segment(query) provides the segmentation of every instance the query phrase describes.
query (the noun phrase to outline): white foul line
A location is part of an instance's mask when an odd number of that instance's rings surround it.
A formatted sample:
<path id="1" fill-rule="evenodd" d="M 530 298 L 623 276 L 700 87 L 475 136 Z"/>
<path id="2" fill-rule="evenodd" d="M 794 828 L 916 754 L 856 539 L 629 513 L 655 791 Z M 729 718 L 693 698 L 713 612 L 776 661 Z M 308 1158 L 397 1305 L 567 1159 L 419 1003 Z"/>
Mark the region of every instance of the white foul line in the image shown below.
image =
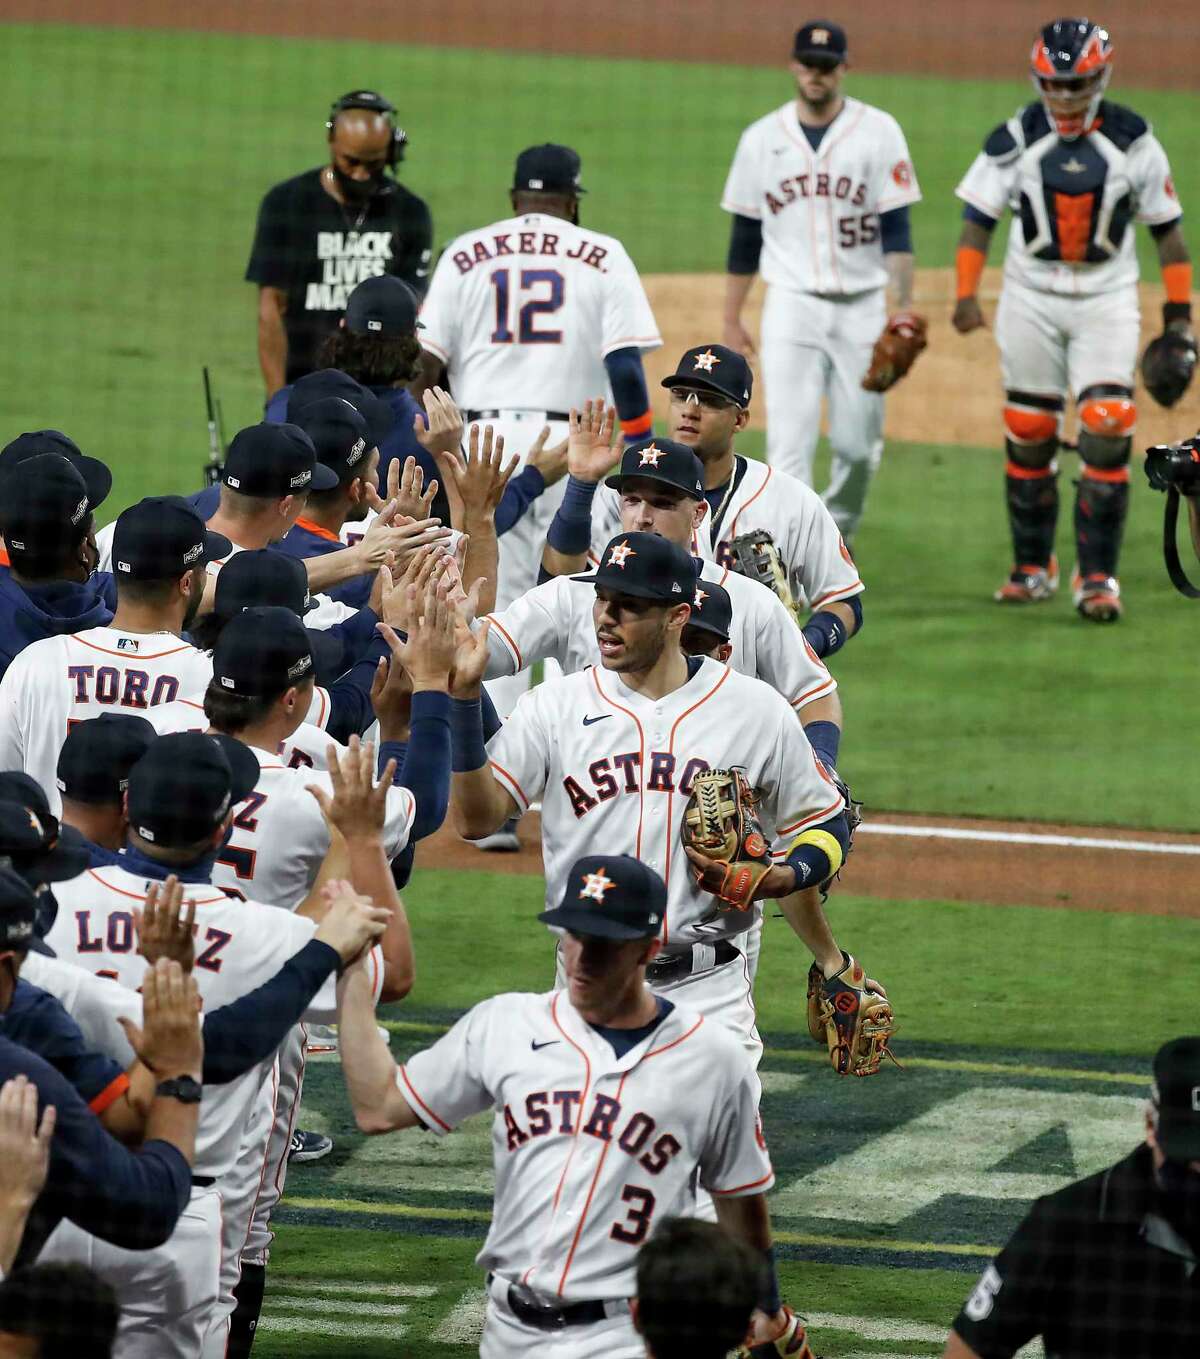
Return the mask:
<path id="1" fill-rule="evenodd" d="M 903 825 L 865 821 L 857 828 L 856 835 L 866 832 L 915 838 L 929 838 L 1037 846 L 1116 850 L 1130 852 L 1193 856 L 1200 855 L 1200 844 L 1156 842 L 1056 834 L 989 831 L 952 827 Z"/>

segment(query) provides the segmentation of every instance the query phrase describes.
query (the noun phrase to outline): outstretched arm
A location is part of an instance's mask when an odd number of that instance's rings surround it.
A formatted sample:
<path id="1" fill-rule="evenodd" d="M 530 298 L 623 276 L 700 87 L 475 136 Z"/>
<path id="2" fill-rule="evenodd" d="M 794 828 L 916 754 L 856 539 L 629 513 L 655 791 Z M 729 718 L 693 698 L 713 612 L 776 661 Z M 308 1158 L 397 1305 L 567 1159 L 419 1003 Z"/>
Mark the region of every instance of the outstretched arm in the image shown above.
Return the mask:
<path id="1" fill-rule="evenodd" d="M 420 1125 L 417 1116 L 401 1094 L 397 1084 L 398 1069 L 387 1046 L 378 1033 L 371 990 L 365 971 L 357 966 L 348 970 L 339 983 L 339 1049 L 343 1073 L 358 1128 L 369 1136 Z"/>

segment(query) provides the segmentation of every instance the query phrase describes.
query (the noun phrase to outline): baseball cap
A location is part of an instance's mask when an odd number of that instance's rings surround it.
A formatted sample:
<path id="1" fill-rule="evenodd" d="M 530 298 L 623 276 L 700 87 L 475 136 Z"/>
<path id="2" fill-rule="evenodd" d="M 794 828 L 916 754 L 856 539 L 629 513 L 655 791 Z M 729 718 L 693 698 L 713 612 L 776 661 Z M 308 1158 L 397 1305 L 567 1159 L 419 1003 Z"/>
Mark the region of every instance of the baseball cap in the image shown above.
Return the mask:
<path id="1" fill-rule="evenodd" d="M 749 406 L 753 387 L 753 375 L 749 363 L 743 355 L 723 345 L 709 344 L 688 349 L 680 360 L 675 373 L 661 380 L 661 386 L 673 390 L 679 388 L 696 388 L 715 392 L 726 397 L 743 410 Z"/>
<path id="2" fill-rule="evenodd" d="M 681 490 L 693 499 L 700 500 L 704 497 L 703 466 L 692 449 L 673 440 L 650 438 L 631 444 L 624 450 L 619 470 L 605 479 L 605 485 L 619 491 L 625 479 L 634 477 L 661 482 Z"/>
<path id="3" fill-rule="evenodd" d="M 130 714 L 104 713 L 98 717 L 77 722 L 69 729 L 58 758 L 55 784 L 62 795 L 79 802 L 93 804 L 120 804 L 128 786 L 129 771 L 156 738 L 156 729 L 147 719 Z"/>
<path id="4" fill-rule="evenodd" d="M 312 440 L 320 463 L 334 471 L 340 485 L 362 474 L 373 446 L 369 441 L 368 423 L 353 405 L 343 397 L 329 397 L 307 404 L 297 415 L 296 423 Z"/>
<path id="5" fill-rule="evenodd" d="M 82 538 L 92 508 L 84 478 L 67 458 L 58 454 L 46 453 L 36 455 L 9 469 L 0 492 L 0 529 L 9 548 L 33 557 L 57 556 L 73 529 Z"/>
<path id="6" fill-rule="evenodd" d="M 16 872 L 10 867 L 0 865 L 0 949 L 26 951 L 32 946 L 35 940 L 35 922 L 38 912 L 39 901 L 35 890 Z"/>
<path id="7" fill-rule="evenodd" d="M 1169 1160 L 1184 1162 L 1200 1159 L 1200 1037 L 1188 1036 L 1169 1041 L 1158 1050 L 1153 1061 L 1153 1084 L 1151 1096 L 1158 1113 L 1156 1139 L 1160 1149 Z"/>
<path id="8" fill-rule="evenodd" d="M 297 380 L 289 393 L 286 410 L 286 420 L 295 424 L 300 411 L 313 402 L 331 397 L 341 397 L 355 407 L 368 422 L 371 441 L 376 446 L 386 439 L 395 423 L 390 405 L 343 371 L 336 369 L 322 369 L 305 375 Z"/>
<path id="9" fill-rule="evenodd" d="M 89 504 L 93 511 L 105 500 L 111 490 L 112 475 L 108 467 L 98 459 L 85 455 L 70 437 L 58 430 L 42 430 L 22 433 L 0 450 L 0 477 L 12 467 L 40 454 L 51 453 L 66 457 L 81 475 L 87 487 Z"/>
<path id="10" fill-rule="evenodd" d="M 146 497 L 122 512 L 116 521 L 112 544 L 113 569 L 117 576 L 133 580 L 165 580 L 179 577 L 187 570 L 227 556 L 232 552 L 233 544 L 222 535 L 208 530 L 202 517 L 180 496 Z"/>
<path id="11" fill-rule="evenodd" d="M 412 334 L 421 327 L 418 317 L 419 300 L 413 290 L 402 280 L 393 275 L 383 274 L 365 279 L 354 288 L 347 299 L 345 315 L 346 329 L 353 333 L 403 336 Z"/>
<path id="12" fill-rule="evenodd" d="M 312 678 L 318 661 L 314 653 L 324 645 L 337 646 L 333 640 L 305 629 L 299 618 L 289 609 L 277 606 L 258 606 L 246 609 L 232 617 L 219 634 L 213 653 L 213 684 L 228 693 L 245 697 L 270 697 Z"/>
<path id="13" fill-rule="evenodd" d="M 336 474 L 318 462 L 315 448 L 310 437 L 294 424 L 261 422 L 237 432 L 230 445 L 223 470 L 222 483 L 247 495 L 284 497 L 288 495 L 333 489 L 338 483 Z"/>
<path id="14" fill-rule="evenodd" d="M 685 549 L 656 534 L 631 532 L 617 535 L 605 548 L 596 572 L 572 577 L 571 579 L 590 583 L 599 588 L 609 588 L 625 595 L 654 600 L 669 604 L 690 603 L 696 594 L 697 562 Z"/>
<path id="15" fill-rule="evenodd" d="M 796 31 L 793 47 L 793 58 L 809 64 L 826 66 L 830 69 L 847 60 L 848 46 L 845 31 L 840 25 L 827 20 L 815 20 L 805 24 Z"/>
<path id="16" fill-rule="evenodd" d="M 33 886 L 43 883 L 71 880 L 84 872 L 88 866 L 90 858 L 84 837 L 72 827 L 62 825 L 47 811 L 41 814 L 23 803 L 12 800 L 0 802 L 0 858 L 8 858 L 16 872 Z"/>
<path id="17" fill-rule="evenodd" d="M 214 597 L 214 613 L 227 619 L 249 608 L 268 605 L 282 606 L 299 617 L 313 607 L 309 592 L 307 573 L 303 561 L 278 550 L 264 548 L 244 551 L 231 557 L 218 574 Z"/>
<path id="18" fill-rule="evenodd" d="M 646 938 L 657 934 L 665 914 L 667 901 L 666 887 L 657 873 L 639 860 L 629 856 L 591 855 L 580 859 L 570 868 L 560 906 L 539 913 L 539 920 L 550 926 L 582 934 L 622 940 Z"/>
<path id="19" fill-rule="evenodd" d="M 513 190 L 579 195 L 587 192 L 579 184 L 581 162 L 578 153 L 564 145 L 547 143 L 525 149 L 517 156 L 514 173 Z"/>
<path id="20" fill-rule="evenodd" d="M 255 787 L 260 773 L 258 760 L 249 747 L 229 736 L 185 731 L 163 735 L 154 741 L 129 772 L 128 807 L 131 828 L 142 838 L 161 848 L 183 848 L 202 840 L 220 824 L 231 807 L 244 799 Z"/>
<path id="21" fill-rule="evenodd" d="M 698 629 L 714 634 L 724 641 L 728 641 L 732 617 L 732 607 L 729 595 L 723 587 L 711 581 L 697 579 L 691 614 L 686 625 L 688 629 Z"/>

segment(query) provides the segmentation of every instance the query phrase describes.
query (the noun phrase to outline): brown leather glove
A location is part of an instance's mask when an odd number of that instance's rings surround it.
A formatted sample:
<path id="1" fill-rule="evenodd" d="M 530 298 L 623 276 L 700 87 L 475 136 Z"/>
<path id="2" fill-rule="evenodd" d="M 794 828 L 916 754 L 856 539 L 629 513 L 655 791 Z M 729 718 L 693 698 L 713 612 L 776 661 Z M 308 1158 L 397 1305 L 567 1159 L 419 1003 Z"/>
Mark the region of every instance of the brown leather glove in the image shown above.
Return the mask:
<path id="1" fill-rule="evenodd" d="M 874 347 L 870 367 L 861 384 L 866 391 L 885 392 L 907 374 L 919 354 L 927 345 L 927 324 L 924 318 L 915 312 L 901 312 L 889 318 Z"/>

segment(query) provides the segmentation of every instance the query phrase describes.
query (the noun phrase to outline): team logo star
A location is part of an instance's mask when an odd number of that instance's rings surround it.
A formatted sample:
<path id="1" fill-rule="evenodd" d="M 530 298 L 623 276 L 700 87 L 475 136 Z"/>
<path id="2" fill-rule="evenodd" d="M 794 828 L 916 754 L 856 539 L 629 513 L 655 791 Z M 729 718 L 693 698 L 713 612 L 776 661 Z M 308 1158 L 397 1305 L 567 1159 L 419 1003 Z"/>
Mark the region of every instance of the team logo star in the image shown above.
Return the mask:
<path id="1" fill-rule="evenodd" d="M 641 451 L 639 466 L 644 466 L 649 465 L 654 467 L 658 466 L 659 460 L 663 454 L 663 450 L 659 450 L 654 444 L 651 444 Z"/>
<path id="2" fill-rule="evenodd" d="M 638 554 L 628 546 L 627 542 L 622 541 L 612 548 L 609 559 L 610 564 L 623 570 L 628 558 Z"/>
<path id="3" fill-rule="evenodd" d="M 579 894 L 580 899 L 592 899 L 603 904 L 607 891 L 615 886 L 615 882 L 606 876 L 605 872 L 602 868 L 599 872 L 585 874 L 583 878 L 583 887 Z"/>
<path id="4" fill-rule="evenodd" d="M 697 589 L 695 595 L 693 603 L 693 608 L 700 609 L 703 603 L 708 597 L 707 593 L 700 589 Z"/>
<path id="5" fill-rule="evenodd" d="M 711 372 L 714 366 L 721 361 L 711 350 L 706 350 L 705 352 L 696 356 L 694 363 L 694 369 L 707 372 Z"/>

